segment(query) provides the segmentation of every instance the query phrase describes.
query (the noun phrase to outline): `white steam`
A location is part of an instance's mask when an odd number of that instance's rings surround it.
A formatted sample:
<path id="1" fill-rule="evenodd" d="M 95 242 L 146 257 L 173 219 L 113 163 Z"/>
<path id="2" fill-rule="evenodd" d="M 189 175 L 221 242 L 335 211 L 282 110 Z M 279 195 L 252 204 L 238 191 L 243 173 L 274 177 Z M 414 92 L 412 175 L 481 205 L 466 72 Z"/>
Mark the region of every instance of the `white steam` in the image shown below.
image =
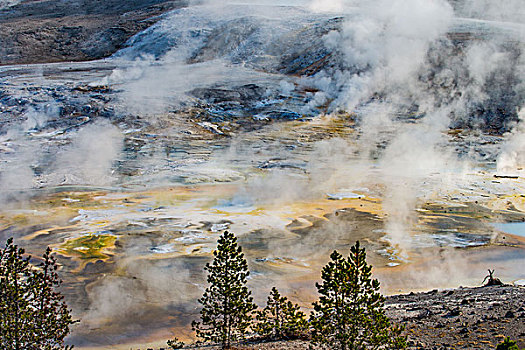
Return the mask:
<path id="1" fill-rule="evenodd" d="M 314 12 L 340 13 L 347 16 L 340 30 L 334 30 L 323 37 L 326 47 L 343 60 L 312 76 L 297 79 L 300 86 L 312 86 L 320 91 L 311 94 L 303 109 L 310 111 L 331 101 L 331 111 L 344 110 L 358 113 L 360 137 L 355 145 L 341 147 L 335 141 L 314 147 L 315 151 L 305 157 L 305 172 L 274 169 L 264 178 L 252 179 L 245 187 L 246 196 L 259 203 L 284 202 L 309 198 L 340 188 L 363 184 L 359 177 L 369 179 L 384 190 L 384 207 L 387 217 L 386 230 L 394 244 L 408 246 L 418 203 L 440 188 L 455 187 L 462 178 L 460 173 L 469 166 L 468 161 L 459 162 L 456 152 L 448 144 L 447 130 L 451 124 L 477 118 L 471 115 L 476 106 L 488 103 L 494 98 L 487 89 L 489 84 L 504 85 L 506 77 L 515 73 L 520 80 L 524 72 L 512 72 L 516 56 L 492 39 L 467 41 L 459 52 L 455 52 L 448 35 L 459 29 L 453 7 L 446 0 L 399 0 L 335 1 L 311 1 L 307 7 Z M 199 8 L 198 13 L 192 9 L 175 12 L 155 30 L 144 33 L 144 37 L 174 33 L 178 43 L 161 57 L 143 56 L 126 67 L 116 70 L 105 82 L 120 88 L 122 105 L 132 113 L 153 114 L 165 112 L 189 101 L 188 92 L 197 87 L 216 87 L 260 81 L 262 73 L 253 71 L 246 62 L 258 55 L 267 54 L 257 40 L 279 38 L 274 32 L 256 29 L 252 37 L 235 42 L 219 37 L 220 48 L 205 40 L 202 33 L 210 32 L 238 16 L 254 15 L 248 20 L 244 18 L 239 24 L 245 32 L 262 25 L 262 19 L 283 20 L 293 12 L 280 16 L 261 6 L 248 14 L 243 6 L 215 5 L 210 3 Z M 296 90 L 294 85 L 282 79 L 275 79 L 276 88 L 286 95 Z M 206 45 L 212 48 L 203 55 L 210 60 L 192 61 L 192 54 Z M 459 10 L 476 17 L 474 3 L 468 1 Z M 499 158 L 501 164 L 517 158 L 515 151 L 508 151 Z M 319 154 L 325 146 L 338 149 L 320 159 Z M 521 10 L 517 4 L 505 7 L 508 13 Z M 519 141 L 513 141 L 506 147 L 519 150 Z M 275 155 L 286 160 L 287 153 Z M 285 32 L 291 28 L 276 26 Z M 231 38 L 240 34 L 232 31 Z"/>
<path id="2" fill-rule="evenodd" d="M 314 12 L 342 12 L 344 9 L 344 4 L 343 0 L 313 0 L 309 5 L 310 10 Z"/>
<path id="3" fill-rule="evenodd" d="M 335 50 L 340 50 L 343 55 L 347 69 L 337 74 L 335 83 L 340 89 L 335 105 L 353 111 L 357 106 L 371 98 L 376 93 L 386 93 L 389 98 L 398 100 L 418 91 L 418 74 L 425 60 L 430 44 L 446 33 L 453 17 L 452 7 L 445 1 L 436 0 L 430 1 L 406 0 L 385 1 L 377 0 L 361 4 L 359 15 L 346 21 L 341 33 L 333 33 L 327 36 L 327 45 Z"/>
<path id="4" fill-rule="evenodd" d="M 0 198 L 2 202 L 15 199 L 19 201 L 24 199 L 20 192 L 44 186 L 52 186 L 68 184 L 91 185 L 108 185 L 116 179 L 112 175 L 113 164 L 119 155 L 122 148 L 123 137 L 118 128 L 106 121 L 98 121 L 83 127 L 76 132 L 70 131 L 66 133 L 56 132 L 56 138 L 64 144 L 59 146 L 50 146 L 42 141 L 42 136 L 48 134 L 44 131 L 49 118 L 56 118 L 58 114 L 57 108 L 49 106 L 43 111 L 31 109 L 22 117 L 26 119 L 19 126 L 9 129 L 6 134 L 2 136 L 0 142 L 2 154 L 2 161 L 0 171 L 0 187 L 2 194 Z M 50 157 L 49 151 L 56 152 L 55 158 Z"/>
<path id="5" fill-rule="evenodd" d="M 169 260 L 143 261 L 124 260 L 119 262 L 119 269 L 124 272 L 125 276 L 115 276 L 111 275 L 103 276 L 88 287 L 90 300 L 92 306 L 87 314 L 83 316 L 82 322 L 89 327 L 99 327 L 103 324 L 117 322 L 121 319 L 142 313 L 147 308 L 165 308 L 175 304 L 184 304 L 198 297 L 198 288 L 190 282 L 191 278 L 189 270 L 181 262 Z"/>
<path id="6" fill-rule="evenodd" d="M 86 126 L 79 130 L 72 138 L 71 143 L 62 149 L 58 154 L 53 171 L 52 177 L 60 184 L 109 185 L 114 179 L 112 172 L 113 163 L 117 158 L 122 148 L 123 136 L 118 128 L 106 121 L 101 121 Z"/>
<path id="7" fill-rule="evenodd" d="M 346 20 L 341 31 L 334 31 L 325 36 L 326 46 L 344 57 L 344 66 L 333 72 L 322 72 L 304 82 L 315 86 L 334 98 L 331 108 L 357 112 L 361 119 L 358 149 L 363 176 L 373 179 L 384 187 L 383 208 L 386 214 L 386 231 L 391 242 L 402 248 L 410 248 L 411 240 L 410 235 L 415 223 L 415 210 L 420 202 L 435 191 L 456 187 L 463 179 L 461 172 L 469 166 L 468 161 L 459 161 L 455 152 L 449 146 L 447 133 L 453 115 L 455 121 L 472 119 L 473 106 L 490 104 L 494 98 L 486 87 L 492 85 L 501 90 L 506 87 L 505 80 L 517 76 L 518 82 L 524 78 L 522 70 L 513 71 L 516 56 L 497 41 L 490 39 L 468 42 L 461 53 L 441 54 L 453 46 L 447 34 L 454 30 L 454 10 L 447 1 L 396 0 L 392 1 L 377 0 L 364 2 L 356 1 L 359 10 Z M 521 132 L 519 127 L 514 133 L 497 165 L 507 163 L 516 168 L 522 142 L 518 136 Z M 515 91 L 516 95 L 523 95 L 523 87 L 518 84 Z M 522 10 L 501 5 L 508 13 Z M 356 163 L 351 160 L 347 165 L 350 169 Z M 404 121 L 416 117 L 411 125 Z M 473 123 L 492 123 L 489 119 Z M 366 162 L 374 172 L 366 171 Z M 436 66 L 437 59 L 444 61 Z"/>
<path id="8" fill-rule="evenodd" d="M 453 17 L 452 7 L 445 1 L 394 0 L 390 1 L 377 0 L 369 2 L 361 2 L 359 15 L 346 21 L 341 32 L 332 32 L 326 38 L 327 46 L 342 53 L 346 69 L 335 74 L 336 97 L 334 107 L 352 111 L 359 107 L 362 116 L 361 131 L 358 148 L 363 163 L 370 162 L 368 173 L 373 167 L 374 160 L 368 158 L 378 156 L 379 171 L 373 172 L 374 179 L 385 187 L 383 209 L 386 214 L 386 230 L 392 244 L 409 249 L 411 231 L 414 219 L 414 210 L 421 195 L 419 187 L 422 183 L 431 183 L 430 176 L 447 168 L 450 156 L 440 150 L 444 141 L 442 132 L 447 129 L 449 120 L 446 113 L 432 110 L 433 102 L 423 91 L 419 76 L 422 70 L 426 70 L 428 50 L 439 39 L 443 39 L 451 24 Z M 409 125 L 396 121 L 397 116 L 408 113 L 403 109 L 415 100 L 419 105 L 419 114 L 429 113 L 420 124 Z M 379 94 L 383 101 L 362 106 Z M 377 155 L 377 146 L 386 143 L 387 147 L 382 154 Z"/>
<path id="9" fill-rule="evenodd" d="M 51 118 L 56 116 L 58 112 L 56 106 L 49 104 L 39 109 L 31 108 L 21 116 L 22 122 L 8 129 L 5 135 L 0 136 L 0 144 L 2 156 L 0 170 L 0 202 L 16 199 L 18 200 L 22 198 L 19 192 L 33 188 L 36 184 L 34 172 L 33 168 L 37 165 L 42 155 L 41 149 L 37 140 L 29 136 L 35 129 L 41 127 Z"/>
<path id="10" fill-rule="evenodd" d="M 497 160 L 497 170 L 500 175 L 519 175 L 525 167 L 525 107 L 519 111 L 519 122 L 508 136 L 508 139 L 504 145 L 501 153 Z"/>
<path id="11" fill-rule="evenodd" d="M 459 13 L 466 17 L 479 18 L 498 21 L 503 21 L 523 23 L 525 16 L 525 3 L 521 0 L 464 0 L 459 7 Z"/>
<path id="12" fill-rule="evenodd" d="M 130 67 L 116 69 L 111 75 L 100 82 L 102 84 L 110 84 L 122 91 L 119 95 L 121 112 L 145 115 L 154 115 L 178 109 L 182 103 L 189 102 L 192 98 L 186 94 L 195 88 L 206 87 L 216 84 L 242 84 L 242 79 L 247 83 L 257 75 L 241 67 L 232 67 L 222 60 L 215 60 L 211 62 L 196 63 L 190 65 L 185 63 L 186 57 L 182 57 L 175 51 L 158 61 L 151 56 L 144 56 L 133 61 Z"/>
<path id="13" fill-rule="evenodd" d="M 382 180 L 386 186 L 386 191 L 383 201 L 383 209 L 387 215 L 385 228 L 389 238 L 393 244 L 405 250 L 412 248 L 410 234 L 416 221 L 415 209 L 420 202 L 433 195 L 435 191 L 452 187 L 446 182 L 452 177 L 449 169 L 455 169 L 457 161 L 452 152 L 443 147 L 447 142 L 444 132 L 448 126 L 442 122 L 448 120 L 439 114 L 428 116 L 420 125 L 406 125 L 404 129 L 391 143 L 385 151 L 381 160 Z"/>

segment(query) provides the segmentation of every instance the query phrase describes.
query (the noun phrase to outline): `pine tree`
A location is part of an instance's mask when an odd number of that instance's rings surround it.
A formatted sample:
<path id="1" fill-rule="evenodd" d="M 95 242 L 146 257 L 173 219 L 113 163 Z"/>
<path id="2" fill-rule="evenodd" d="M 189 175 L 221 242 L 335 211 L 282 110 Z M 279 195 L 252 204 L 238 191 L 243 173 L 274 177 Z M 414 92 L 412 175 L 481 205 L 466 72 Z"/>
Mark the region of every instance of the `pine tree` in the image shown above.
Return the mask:
<path id="1" fill-rule="evenodd" d="M 37 267 L 30 266 L 30 256 L 24 257 L 24 250 L 13 244 L 13 239 L 8 239 L 5 248 L 0 251 L 0 345 L 2 349 L 11 350 L 38 350 L 43 349 L 47 350 L 66 349 L 73 348 L 64 345 L 64 339 L 69 333 L 69 326 L 74 323 L 62 296 L 54 290 L 62 283 L 56 272 L 57 267 L 55 258 L 51 256 L 51 249 L 47 249 L 43 257 L 43 262 Z"/>
<path id="2" fill-rule="evenodd" d="M 330 255 L 331 260 L 322 270 L 322 283 L 315 284 L 321 297 L 319 301 L 313 304 L 314 310 L 311 316 L 311 324 L 313 328 L 312 337 L 313 343 L 332 349 L 353 349 L 406 348 L 406 339 L 400 335 L 403 328 L 391 325 L 384 311 L 384 298 L 379 292 L 379 281 L 371 278 L 372 267 L 367 264 L 365 249 L 360 247 L 358 241 L 351 249 L 350 256 L 346 259 L 336 251 Z"/>
<path id="3" fill-rule="evenodd" d="M 242 248 L 237 244 L 237 240 L 233 233 L 225 231 L 218 241 L 217 249 L 213 252 L 215 260 L 206 264 L 205 269 L 208 273 L 207 281 L 209 285 L 202 297 L 198 301 L 202 306 L 200 313 L 200 322 L 194 321 L 191 326 L 196 332 L 197 336 L 207 342 L 216 342 L 221 344 L 223 349 L 230 349 L 233 342 L 243 339 L 252 320 L 251 313 L 256 307 L 246 285 L 249 274 L 247 263 L 242 252 Z"/>
<path id="4" fill-rule="evenodd" d="M 34 271 L 30 280 L 36 296 L 35 315 L 33 322 L 35 333 L 33 340 L 33 344 L 39 349 L 62 349 L 64 339 L 69 333 L 69 326 L 77 321 L 73 320 L 62 295 L 55 290 L 62 282 L 57 273 L 58 266 L 56 262 L 56 258 L 51 255 L 51 249 L 48 247 L 42 258 L 43 261 L 38 265 L 39 269 Z"/>
<path id="5" fill-rule="evenodd" d="M 306 333 L 308 329 L 308 325 L 304 314 L 300 309 L 298 305 L 294 304 L 285 297 L 280 295 L 277 289 L 273 287 L 267 301 L 267 305 L 264 309 L 257 312 L 256 318 L 258 322 L 254 328 L 257 333 L 263 337 L 275 340 L 282 339 L 292 339 L 297 338 Z"/>
<path id="6" fill-rule="evenodd" d="M 30 276 L 29 261 L 29 257 L 24 257 L 24 249 L 20 248 L 12 244 L 12 239 L 8 239 L 5 248 L 0 252 L 0 344 L 2 349 L 24 349 L 26 345 L 30 343 L 30 323 L 33 318 L 33 314 L 30 302 L 33 297 L 29 288 L 27 288 L 27 281 Z"/>

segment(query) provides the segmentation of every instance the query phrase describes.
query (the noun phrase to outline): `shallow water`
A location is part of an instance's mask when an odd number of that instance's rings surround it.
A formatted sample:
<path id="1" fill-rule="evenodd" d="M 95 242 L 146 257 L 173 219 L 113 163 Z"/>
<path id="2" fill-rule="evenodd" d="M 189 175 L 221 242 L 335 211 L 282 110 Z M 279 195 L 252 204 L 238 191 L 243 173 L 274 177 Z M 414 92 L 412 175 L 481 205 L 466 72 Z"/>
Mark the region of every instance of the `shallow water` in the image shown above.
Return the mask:
<path id="1" fill-rule="evenodd" d="M 518 222 L 516 223 L 493 223 L 492 226 L 496 228 L 498 230 L 506 233 L 515 235 L 525 237 L 525 222 Z"/>

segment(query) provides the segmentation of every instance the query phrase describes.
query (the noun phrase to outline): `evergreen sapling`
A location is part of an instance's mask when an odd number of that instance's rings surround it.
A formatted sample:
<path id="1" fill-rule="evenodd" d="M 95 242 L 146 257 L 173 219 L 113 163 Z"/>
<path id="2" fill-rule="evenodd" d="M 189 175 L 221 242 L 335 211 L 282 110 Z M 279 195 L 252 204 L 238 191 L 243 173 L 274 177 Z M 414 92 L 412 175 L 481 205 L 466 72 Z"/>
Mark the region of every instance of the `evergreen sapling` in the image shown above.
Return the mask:
<path id="1" fill-rule="evenodd" d="M 50 248 L 48 248 L 42 258 L 42 262 L 37 267 L 30 265 L 30 256 L 24 256 L 24 250 L 13 244 L 12 238 L 7 240 L 5 248 L 0 251 L 0 345 L 2 349 L 11 350 L 48 350 L 69 349 L 73 347 L 64 345 L 64 339 L 69 334 L 71 325 L 75 323 L 61 294 L 55 290 L 62 282 L 57 274 L 58 266 L 56 260 L 51 254 Z"/>
<path id="2" fill-rule="evenodd" d="M 298 338 L 305 335 L 308 330 L 308 325 L 304 314 L 300 309 L 298 305 L 294 304 L 285 297 L 280 295 L 277 289 L 273 287 L 267 301 L 267 305 L 264 309 L 257 312 L 256 317 L 258 322 L 254 328 L 260 336 L 274 340 L 285 339 L 291 339 Z"/>
<path id="3" fill-rule="evenodd" d="M 214 258 L 212 262 L 206 264 L 205 269 L 208 273 L 207 281 L 209 285 L 202 296 L 198 301 L 202 306 L 200 313 L 200 321 L 193 321 L 192 326 L 197 336 L 207 342 L 221 343 L 222 349 L 230 349 L 233 342 L 244 339 L 252 320 L 251 312 L 257 308 L 246 285 L 249 274 L 248 266 L 241 248 L 237 243 L 237 239 L 232 232 L 225 231 L 218 241 L 217 249 L 213 252 Z"/>
<path id="4" fill-rule="evenodd" d="M 325 348 L 342 350 L 351 349 L 397 349 L 406 347 L 406 339 L 400 335 L 403 328 L 391 325 L 384 311 L 384 298 L 379 292 L 379 281 L 371 278 L 372 267 L 367 264 L 365 249 L 357 242 L 351 249 L 350 256 L 346 259 L 335 250 L 330 256 L 331 260 L 322 270 L 322 284 L 316 284 L 320 297 L 319 301 L 313 304 L 314 310 L 311 316 L 312 334 L 312 342 Z"/>

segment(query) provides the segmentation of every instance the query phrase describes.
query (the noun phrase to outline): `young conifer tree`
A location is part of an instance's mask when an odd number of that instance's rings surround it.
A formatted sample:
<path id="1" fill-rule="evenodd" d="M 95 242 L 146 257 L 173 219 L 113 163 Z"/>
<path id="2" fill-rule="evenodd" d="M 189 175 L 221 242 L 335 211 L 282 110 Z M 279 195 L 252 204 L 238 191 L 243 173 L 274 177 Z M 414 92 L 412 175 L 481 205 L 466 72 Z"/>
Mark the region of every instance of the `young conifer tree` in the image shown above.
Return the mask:
<path id="1" fill-rule="evenodd" d="M 39 350 L 44 349 L 48 350 L 69 349 L 73 347 L 64 345 L 64 339 L 69 333 L 69 327 L 74 323 L 63 297 L 55 288 L 59 286 L 61 281 L 56 271 L 58 267 L 55 258 L 51 256 L 51 251 L 48 247 L 44 255 L 42 263 L 35 267 L 30 264 L 30 256 L 24 256 L 24 250 L 13 244 L 13 239 L 8 239 L 5 248 L 0 250 L 0 348 L 8 350 Z"/>
<path id="2" fill-rule="evenodd" d="M 367 264 L 365 249 L 360 247 L 358 241 L 351 249 L 349 257 L 345 258 L 335 250 L 330 256 L 331 260 L 322 270 L 322 283 L 315 284 L 321 297 L 318 302 L 313 303 L 314 310 L 311 316 L 312 334 L 312 342 L 325 348 L 345 350 L 356 349 L 397 349 L 406 347 L 406 339 L 400 335 L 403 328 L 391 325 L 384 311 L 384 298 L 379 292 L 379 281 L 371 278 L 372 267 Z"/>
<path id="3" fill-rule="evenodd" d="M 267 305 L 264 309 L 257 312 L 256 318 L 258 322 L 254 328 L 257 333 L 263 337 L 275 340 L 282 339 L 294 339 L 306 334 L 308 330 L 308 324 L 305 318 L 305 314 L 300 309 L 298 305 L 294 304 L 285 297 L 280 295 L 277 289 L 273 287 L 267 301 Z"/>
<path id="4" fill-rule="evenodd" d="M 241 248 L 237 243 L 237 239 L 232 232 L 225 231 L 218 241 L 217 249 L 213 252 L 215 260 L 206 264 L 205 269 L 208 273 L 207 281 L 209 285 L 202 297 L 198 301 L 202 306 L 200 313 L 200 321 L 194 321 L 191 326 L 196 332 L 197 336 L 207 342 L 216 342 L 221 344 L 223 349 L 230 349 L 233 342 L 243 339 L 252 320 L 251 312 L 257 308 L 246 285 L 249 274 L 248 266 Z"/>
<path id="5" fill-rule="evenodd" d="M 28 281 L 36 296 L 35 301 L 33 325 L 35 330 L 34 334 L 33 343 L 36 349 L 57 349 L 70 348 L 63 345 L 65 337 L 70 333 L 69 326 L 76 322 L 72 317 L 62 295 L 56 289 L 61 285 L 62 281 L 57 273 L 58 267 L 57 262 L 55 257 L 51 255 L 51 249 L 48 247 L 42 258 L 42 262 L 39 264 L 37 269 L 32 272 L 31 277 Z"/>
<path id="6" fill-rule="evenodd" d="M 20 248 L 13 244 L 13 239 L 8 239 L 5 248 L 0 251 L 0 348 L 12 350 L 24 349 L 27 344 L 30 344 L 31 338 L 31 322 L 33 318 L 33 312 L 31 308 L 30 301 L 32 298 L 31 291 L 27 286 L 26 282 L 30 275 L 29 257 L 24 257 L 24 249 Z"/>

